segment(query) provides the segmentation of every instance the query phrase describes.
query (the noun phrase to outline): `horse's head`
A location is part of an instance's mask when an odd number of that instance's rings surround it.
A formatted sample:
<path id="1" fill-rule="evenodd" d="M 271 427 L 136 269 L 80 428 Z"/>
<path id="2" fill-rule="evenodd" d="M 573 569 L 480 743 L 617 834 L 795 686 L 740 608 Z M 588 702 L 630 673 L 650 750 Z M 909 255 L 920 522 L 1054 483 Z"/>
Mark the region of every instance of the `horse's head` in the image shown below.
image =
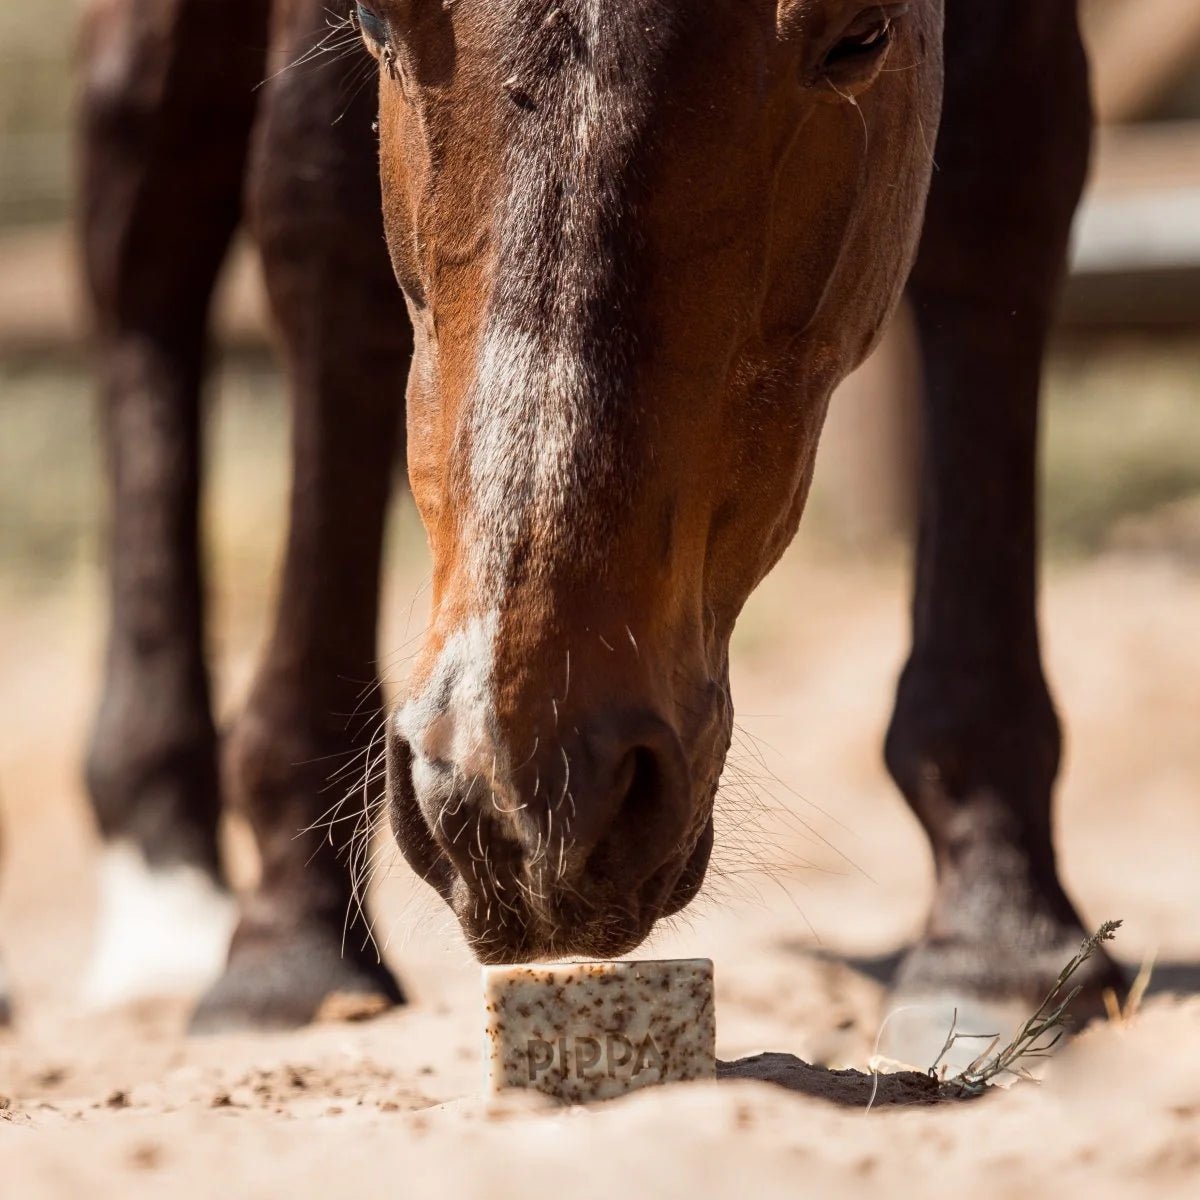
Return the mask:
<path id="1" fill-rule="evenodd" d="M 559 954 L 618 955 L 638 945 L 657 918 L 681 909 L 701 886 L 712 842 L 712 802 L 730 738 L 727 647 L 740 607 L 792 538 L 803 508 L 829 393 L 872 347 L 899 296 L 918 239 L 941 97 L 941 4 L 936 0 L 872 4 L 854 0 L 370 0 L 359 9 L 363 36 L 381 62 L 380 144 L 387 238 L 417 332 L 408 396 L 409 474 L 433 553 L 433 617 L 406 697 L 389 725 L 389 793 L 393 828 L 410 863 L 451 903 L 479 957 L 493 961 Z"/>

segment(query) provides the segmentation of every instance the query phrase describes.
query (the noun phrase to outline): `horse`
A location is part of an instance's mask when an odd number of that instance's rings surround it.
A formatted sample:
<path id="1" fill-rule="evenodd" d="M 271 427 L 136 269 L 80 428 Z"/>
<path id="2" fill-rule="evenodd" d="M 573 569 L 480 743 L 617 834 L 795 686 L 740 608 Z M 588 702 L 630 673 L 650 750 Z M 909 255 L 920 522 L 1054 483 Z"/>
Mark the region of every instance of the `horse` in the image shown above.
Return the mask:
<path id="1" fill-rule="evenodd" d="M 296 1027 L 338 1004 L 374 1013 L 404 1002 L 400 981 L 365 948 L 341 823 L 318 831 L 330 762 L 364 745 L 346 719 L 375 670 L 383 514 L 400 454 L 433 556 L 431 620 L 395 707 L 369 692 L 387 778 L 376 794 L 406 861 L 447 901 L 481 962 L 628 954 L 702 888 L 713 840 L 712 806 L 731 738 L 729 639 L 743 604 L 790 543 L 802 515 L 830 392 L 875 346 L 903 294 L 911 301 L 923 362 L 923 452 L 910 655 L 900 678 L 884 757 L 932 847 L 937 884 L 926 930 L 900 966 L 895 996 L 951 1002 L 1039 999 L 1084 932 L 1057 874 L 1050 816 L 1062 734 L 1041 665 L 1037 612 L 1036 450 L 1040 375 L 1071 224 L 1087 170 L 1091 124 L 1086 60 L 1070 0 L 340 0 L 91 0 L 83 42 L 80 224 L 111 481 L 111 615 L 105 678 L 85 774 L 106 853 L 94 990 L 108 999 L 220 971 L 194 1011 L 195 1029 Z M 211 711 L 197 517 L 210 299 L 232 237 L 244 222 L 257 246 L 293 407 L 291 519 L 272 633 L 242 715 L 219 737 Z M 261 880 L 234 914 L 217 844 L 223 805 L 246 814 L 261 853 Z M 1076 1009 L 1091 1014 L 1120 973 L 1102 954 L 1089 963 Z M 357 95 L 345 83 L 362 62 L 373 78 Z"/>

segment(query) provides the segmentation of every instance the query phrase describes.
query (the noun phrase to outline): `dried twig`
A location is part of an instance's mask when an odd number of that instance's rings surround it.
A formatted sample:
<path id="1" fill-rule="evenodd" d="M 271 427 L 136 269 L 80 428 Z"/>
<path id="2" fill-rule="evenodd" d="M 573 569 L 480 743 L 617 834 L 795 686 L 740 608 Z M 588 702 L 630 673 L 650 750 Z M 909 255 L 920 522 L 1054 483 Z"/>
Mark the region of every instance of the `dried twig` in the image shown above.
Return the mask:
<path id="1" fill-rule="evenodd" d="M 1096 932 L 1084 940 L 1075 956 L 1066 964 L 1042 1003 L 1003 1049 L 993 1053 L 998 1037 L 994 1037 L 988 1048 L 964 1069 L 945 1083 L 949 1089 L 956 1089 L 961 1096 L 981 1095 L 1000 1075 L 1009 1074 L 1028 1079 L 1033 1078 L 1022 1065 L 1025 1059 L 1047 1056 L 1067 1032 L 1067 1010 L 1082 989 L 1077 985 L 1064 996 L 1063 991 L 1070 980 L 1097 951 L 1102 943 L 1113 939 L 1122 922 L 1111 921 L 1103 923 Z M 957 1014 L 942 1050 L 929 1071 L 936 1078 L 939 1064 L 953 1045 L 961 1038 L 987 1036 L 959 1034 L 956 1029 Z"/>

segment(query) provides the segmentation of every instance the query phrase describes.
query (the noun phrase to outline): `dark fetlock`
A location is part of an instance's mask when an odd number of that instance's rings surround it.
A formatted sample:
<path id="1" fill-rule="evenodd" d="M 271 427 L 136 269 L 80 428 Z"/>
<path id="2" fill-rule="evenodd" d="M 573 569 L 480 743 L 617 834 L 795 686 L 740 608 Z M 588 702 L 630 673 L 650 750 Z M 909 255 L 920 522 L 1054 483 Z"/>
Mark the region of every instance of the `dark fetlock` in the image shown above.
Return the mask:
<path id="1" fill-rule="evenodd" d="M 245 917 L 234 936 L 227 970 L 199 1003 L 190 1025 L 193 1033 L 210 1033 L 249 1030 L 293 1029 L 318 1020 L 362 1020 L 375 1017 L 405 1002 L 404 992 L 388 968 L 377 960 L 370 944 L 364 952 L 354 940 L 357 930 L 346 937 L 344 949 L 341 925 L 328 920 L 270 925 Z"/>
<path id="2" fill-rule="evenodd" d="M 902 961 L 888 999 L 889 1017 L 880 1043 L 889 1056 L 922 1068 L 930 1066 L 951 1030 L 998 1037 L 1003 1046 L 1052 992 L 1061 973 L 1089 935 L 1058 881 L 1048 843 L 1031 850 L 1029 843 L 1014 835 L 1013 806 L 979 801 L 960 803 L 940 834 L 953 829 L 953 837 L 934 837 L 939 882 L 926 932 Z M 1100 947 L 1062 989 L 1054 1004 L 1080 989 L 1070 1006 L 1068 1029 L 1077 1029 L 1105 1012 L 1107 990 L 1122 998 L 1127 987 L 1121 970 Z M 961 1067 L 987 1048 L 987 1040 L 969 1039 L 958 1042 L 944 1060 Z"/>
<path id="3" fill-rule="evenodd" d="M 366 806 L 355 788 L 349 812 L 330 802 L 330 764 L 344 761 L 357 740 L 341 719 L 322 726 L 294 708 L 276 706 L 305 696 L 301 689 L 265 671 L 247 709 L 223 743 L 223 768 L 230 796 L 254 829 L 263 873 L 257 889 L 245 902 L 223 975 L 203 998 L 192 1019 L 192 1031 L 205 1033 L 243 1029 L 292 1029 L 317 1020 L 363 1020 L 405 1003 L 403 990 L 378 955 L 352 872 L 353 848 L 362 846 L 378 796 L 368 795 Z M 334 697 L 328 708 L 346 706 L 347 697 Z"/>
<path id="4" fill-rule="evenodd" d="M 949 826 L 954 835 L 934 837 L 938 876 L 937 889 L 925 934 L 901 965 L 895 984 L 897 994 L 953 994 L 1010 1001 L 1032 1011 L 1046 996 L 1089 932 L 1059 882 L 1048 838 L 1021 836 L 1012 803 L 999 806 L 993 798 L 959 803 Z M 1125 984 L 1120 970 L 1101 947 L 1071 981 L 1082 989 L 1073 1006 L 1073 1016 L 1082 1021 L 1104 1012 L 1103 992 L 1110 987 L 1122 996 Z"/>
<path id="5" fill-rule="evenodd" d="M 963 678 L 909 666 L 903 678 L 886 748 L 889 768 L 928 835 L 935 862 L 937 888 L 925 933 L 901 964 L 890 995 L 881 1043 L 887 1055 L 922 1068 L 931 1064 L 951 1030 L 1008 1039 L 1037 1010 L 1089 933 L 1059 882 L 1051 833 L 1051 794 L 1059 760 L 1060 734 L 1052 704 L 1036 664 L 1010 675 L 994 669 L 983 688 Z M 1099 948 L 1062 991 L 1059 999 L 1080 988 L 1069 1009 L 1072 1028 L 1106 1012 L 1105 991 L 1123 996 L 1126 983 L 1118 966 Z M 986 1048 L 988 1042 L 963 1038 L 946 1057 L 951 1065 L 964 1065 Z"/>

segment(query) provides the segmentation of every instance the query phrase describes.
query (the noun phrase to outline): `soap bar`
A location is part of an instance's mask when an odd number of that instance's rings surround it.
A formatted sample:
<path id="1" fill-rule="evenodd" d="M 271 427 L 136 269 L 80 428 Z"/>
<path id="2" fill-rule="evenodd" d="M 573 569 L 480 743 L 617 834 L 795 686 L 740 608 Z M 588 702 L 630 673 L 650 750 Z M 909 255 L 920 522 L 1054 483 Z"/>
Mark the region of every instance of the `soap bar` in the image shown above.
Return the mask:
<path id="1" fill-rule="evenodd" d="M 710 1080 L 715 1077 L 715 1017 L 712 961 L 690 960 L 558 963 L 484 968 L 484 984 L 487 1081 L 490 1092 L 513 1088 L 533 1088 L 573 1105 L 613 1098 L 635 1089 L 659 1083 Z"/>

